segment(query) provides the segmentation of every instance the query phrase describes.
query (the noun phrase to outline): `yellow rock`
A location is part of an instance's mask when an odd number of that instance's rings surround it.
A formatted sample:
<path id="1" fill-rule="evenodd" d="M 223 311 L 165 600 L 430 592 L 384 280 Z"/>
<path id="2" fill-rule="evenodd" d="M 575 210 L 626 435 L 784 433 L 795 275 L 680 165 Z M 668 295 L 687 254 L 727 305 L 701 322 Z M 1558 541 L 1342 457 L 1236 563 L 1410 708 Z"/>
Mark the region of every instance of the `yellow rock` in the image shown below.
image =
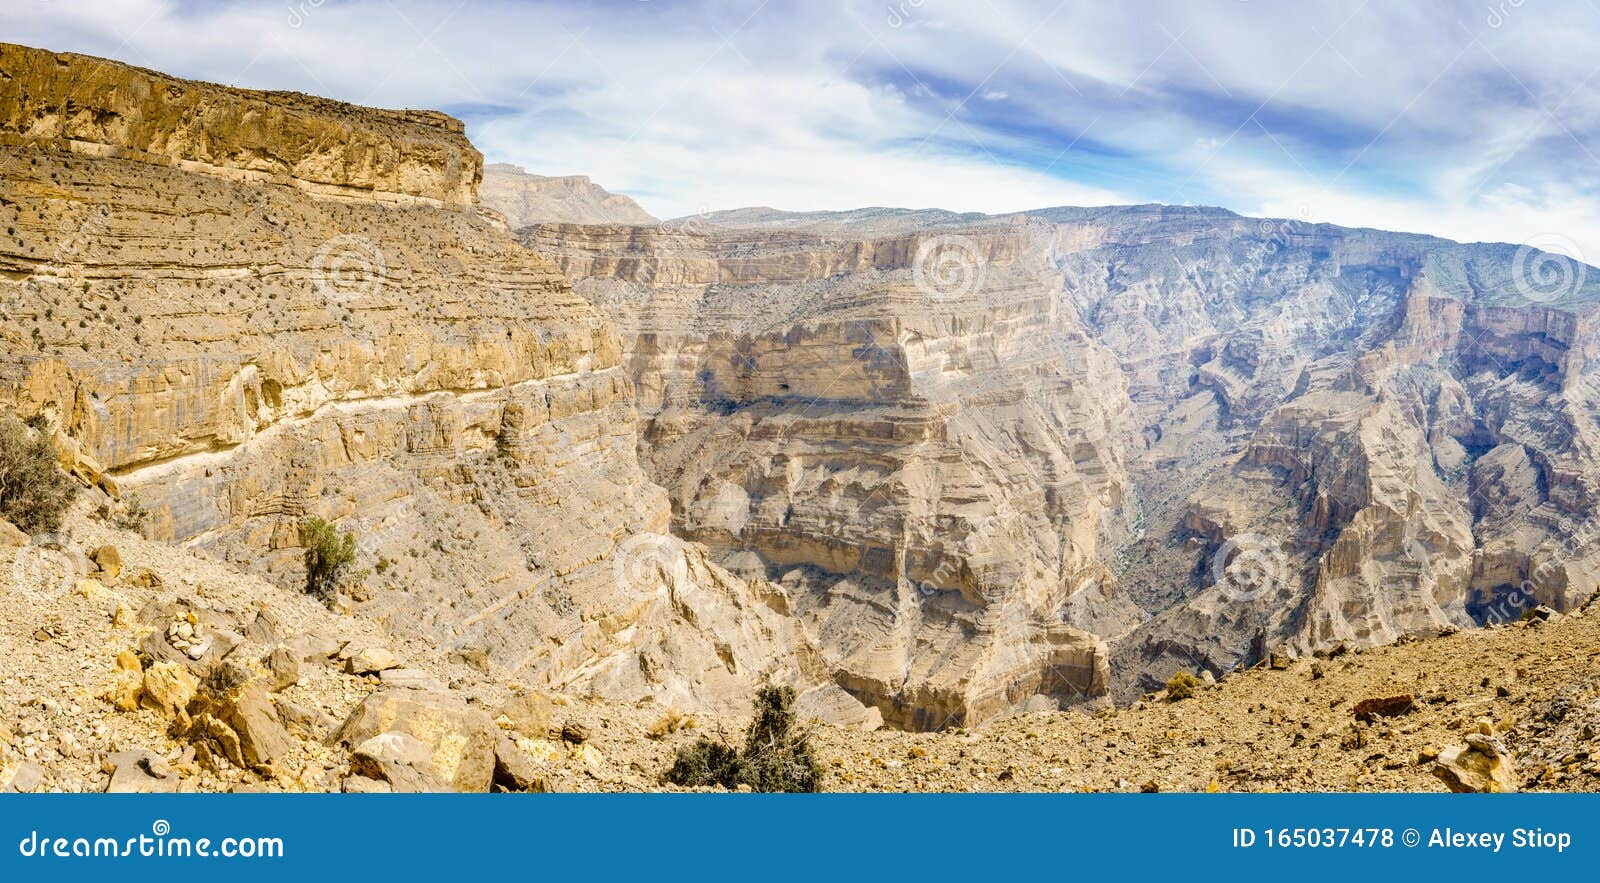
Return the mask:
<path id="1" fill-rule="evenodd" d="M 188 719 L 187 709 L 198 688 L 198 679 L 183 666 L 172 662 L 157 662 L 144 672 L 142 704 L 163 714 L 178 719 L 181 724 Z"/>
<path id="2" fill-rule="evenodd" d="M 90 556 L 106 580 L 114 582 L 122 571 L 123 563 L 118 551 L 113 545 L 104 545 L 94 550 Z"/>
<path id="3" fill-rule="evenodd" d="M 603 762 L 603 754 L 591 743 L 586 742 L 573 750 L 572 754 L 573 758 L 592 768 L 599 768 Z"/>
<path id="4" fill-rule="evenodd" d="M 142 665 L 137 656 L 133 651 L 125 649 L 118 654 L 117 659 L 117 666 L 120 670 L 129 671 L 142 674 L 143 670 Z"/>
<path id="5" fill-rule="evenodd" d="M 530 759 L 539 764 L 552 764 L 561 762 L 566 756 L 566 752 L 562 745 L 548 740 L 540 739 L 523 738 L 516 741 L 517 746 L 529 755 Z"/>
<path id="6" fill-rule="evenodd" d="M 110 685 L 101 696 L 118 711 L 127 712 L 136 710 L 140 706 L 143 680 L 142 676 L 138 671 L 119 667 L 116 671 Z"/>

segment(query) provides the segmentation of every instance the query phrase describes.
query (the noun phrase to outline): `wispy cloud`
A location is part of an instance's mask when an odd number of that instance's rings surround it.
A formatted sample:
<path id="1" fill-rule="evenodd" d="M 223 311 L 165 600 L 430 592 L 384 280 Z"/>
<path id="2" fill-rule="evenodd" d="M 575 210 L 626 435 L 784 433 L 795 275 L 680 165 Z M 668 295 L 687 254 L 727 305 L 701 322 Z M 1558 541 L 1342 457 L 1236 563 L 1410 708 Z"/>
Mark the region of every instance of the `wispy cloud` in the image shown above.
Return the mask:
<path id="1" fill-rule="evenodd" d="M 1522 241 L 1554 232 L 1594 262 L 1600 255 L 1600 60 L 1586 36 L 1600 26 L 1600 8 L 1590 3 L 1321 4 L 1211 3 L 1118 4 L 1045 0 L 818 0 L 814 2 L 461 2 L 457 0 L 284 0 L 280 4 L 199 3 L 188 0 L 15 1 L 0 11 L 6 39 L 112 57 L 189 76 L 259 87 L 298 89 L 378 105 L 440 107 L 462 116 L 485 154 L 549 174 L 586 173 L 664 216 L 756 203 L 800 210 L 886 204 L 1000 212 L 1053 204 L 1157 201 L 1224 205 L 1239 211 L 1435 233 L 1456 238 Z"/>

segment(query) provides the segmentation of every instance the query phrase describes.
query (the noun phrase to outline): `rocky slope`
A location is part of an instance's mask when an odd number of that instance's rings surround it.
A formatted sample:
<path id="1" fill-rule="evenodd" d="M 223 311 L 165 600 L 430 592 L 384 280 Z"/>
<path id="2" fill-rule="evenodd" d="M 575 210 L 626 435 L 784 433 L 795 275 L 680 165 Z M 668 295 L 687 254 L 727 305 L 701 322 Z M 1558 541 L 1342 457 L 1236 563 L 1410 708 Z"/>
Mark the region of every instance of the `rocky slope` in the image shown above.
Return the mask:
<path id="1" fill-rule="evenodd" d="M 530 254 L 474 201 L 482 163 L 455 120 L 429 112 L 368 110 L 299 95 L 253 92 L 184 81 L 97 59 L 0 44 L 0 303 L 0 402 L 55 429 L 75 471 L 149 510 L 148 537 L 178 543 L 293 587 L 303 579 L 298 524 L 316 515 L 358 534 L 367 579 L 346 603 L 401 634 L 486 657 L 505 676 L 629 701 L 653 695 L 693 708 L 742 703 L 751 686 L 767 678 L 810 684 L 820 679 L 774 585 L 748 584 L 708 561 L 703 550 L 668 537 L 667 497 L 637 465 L 633 395 L 614 332 L 547 262 Z"/>
<path id="2" fill-rule="evenodd" d="M 628 197 L 612 193 L 595 184 L 586 176 L 543 176 L 529 174 L 520 166 L 495 162 L 484 167 L 479 193 L 482 205 L 501 213 L 514 228 L 544 222 L 588 224 L 620 224 L 647 225 L 657 220 Z"/>
<path id="3" fill-rule="evenodd" d="M 126 507 L 91 490 L 65 525 L 71 537 L 16 548 L 14 535 L 0 523 L 0 568 L 14 588 L 0 599 L 0 656 L 12 662 L 0 675 L 0 790 L 90 792 L 488 790 L 587 791 L 675 790 L 660 779 L 678 749 L 701 737 L 736 739 L 746 722 L 742 715 L 695 714 L 669 701 L 622 703 L 534 689 L 430 639 L 410 640 L 365 617 L 337 615 L 306 596 L 220 561 L 119 528 Z M 1338 646 L 1314 659 L 1279 661 L 1227 676 L 1179 701 L 1163 693 L 1098 713 L 1045 712 L 1002 718 L 979 728 L 920 733 L 810 725 L 825 790 L 1058 791 L 1443 790 L 1471 770 L 1443 762 L 1481 743 L 1501 764 L 1497 788 L 1585 791 L 1600 789 L 1600 765 L 1592 755 L 1600 718 L 1600 620 L 1591 601 L 1572 614 L 1457 632 L 1429 641 L 1410 640 L 1367 651 Z M 1381 714 L 1357 714 L 1365 700 L 1394 697 Z"/>
<path id="4" fill-rule="evenodd" d="M 1102 651 L 1067 662 L 1044 648 L 1112 642 L 1109 688 L 1126 698 L 1182 669 L 1220 674 L 1279 649 L 1300 655 L 1344 641 L 1365 646 L 1513 617 L 1536 602 L 1566 610 L 1598 582 L 1589 513 L 1597 482 L 1593 329 L 1600 279 L 1584 266 L 1533 250 L 1235 216 L 1222 210 L 1138 207 L 1049 210 L 999 217 L 879 209 L 795 215 L 761 209 L 717 213 L 651 227 L 535 225 L 519 232 L 530 250 L 550 257 L 619 328 L 638 390 L 645 468 L 671 493 L 675 526 L 738 571 L 786 583 L 842 685 L 899 724 L 925 728 L 1101 692 Z"/>

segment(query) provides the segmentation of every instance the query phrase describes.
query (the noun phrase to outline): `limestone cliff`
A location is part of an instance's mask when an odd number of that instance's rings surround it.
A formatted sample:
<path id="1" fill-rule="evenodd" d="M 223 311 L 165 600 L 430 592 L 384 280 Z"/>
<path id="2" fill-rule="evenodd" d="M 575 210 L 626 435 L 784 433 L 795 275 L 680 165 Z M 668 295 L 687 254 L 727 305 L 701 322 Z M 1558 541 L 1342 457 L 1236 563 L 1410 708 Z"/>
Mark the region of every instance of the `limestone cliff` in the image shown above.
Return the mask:
<path id="1" fill-rule="evenodd" d="M 623 330 L 645 430 L 640 439 L 647 468 L 672 496 L 676 530 L 713 548 L 725 564 L 748 576 L 781 581 L 839 684 L 901 726 L 937 729 L 1033 704 L 1061 705 L 1103 694 L 1107 684 L 1107 651 L 1092 633 L 1119 633 L 1136 621 L 1133 607 L 1110 595 L 1107 545 L 1125 534 L 1123 457 L 1132 413 L 1113 357 L 1064 314 L 1039 256 L 1051 247 L 1044 228 L 1000 224 L 966 232 L 963 244 L 982 265 L 981 288 L 951 277 L 942 297 L 930 298 L 915 264 L 939 237 L 914 230 L 875 235 L 805 230 L 729 229 L 692 221 L 651 227 L 536 225 L 521 232 L 533 252 L 550 255 Z"/>
<path id="2" fill-rule="evenodd" d="M 1592 330 L 1600 288 L 1584 266 L 1533 250 L 1242 217 L 1215 209 L 1136 207 L 1047 210 L 997 217 L 892 210 L 799 214 L 748 208 L 649 227 L 537 225 L 520 233 L 534 252 L 549 255 L 623 331 L 626 363 L 639 389 L 646 466 L 673 497 L 675 524 L 736 568 L 785 580 L 842 684 L 904 724 L 935 725 L 954 712 L 978 719 L 1001 707 L 1071 699 L 1092 677 L 1052 691 L 1018 673 L 1042 670 L 1033 626 L 996 631 L 992 622 L 1073 625 L 1113 642 L 1112 689 L 1151 688 L 1177 668 L 1225 671 L 1275 652 L 1374 643 L 1515 616 L 1534 602 L 1565 608 L 1592 591 L 1599 575 L 1588 515 L 1597 483 Z"/>
<path id="3" fill-rule="evenodd" d="M 763 678 L 804 679 L 777 588 L 748 585 L 668 536 L 667 496 L 638 468 L 634 401 L 615 334 L 548 262 L 530 254 L 474 204 L 481 162 L 456 121 L 430 112 L 368 110 L 298 95 L 252 92 L 178 80 L 112 62 L 0 44 L 0 228 L 0 400 L 23 415 L 42 415 L 125 495 L 135 495 L 152 514 L 147 532 L 293 583 L 300 578 L 299 522 L 318 515 L 357 533 L 368 577 L 355 594 L 357 612 L 447 649 L 483 650 L 504 676 L 629 699 L 652 694 L 687 706 L 744 703 L 747 690 Z"/>

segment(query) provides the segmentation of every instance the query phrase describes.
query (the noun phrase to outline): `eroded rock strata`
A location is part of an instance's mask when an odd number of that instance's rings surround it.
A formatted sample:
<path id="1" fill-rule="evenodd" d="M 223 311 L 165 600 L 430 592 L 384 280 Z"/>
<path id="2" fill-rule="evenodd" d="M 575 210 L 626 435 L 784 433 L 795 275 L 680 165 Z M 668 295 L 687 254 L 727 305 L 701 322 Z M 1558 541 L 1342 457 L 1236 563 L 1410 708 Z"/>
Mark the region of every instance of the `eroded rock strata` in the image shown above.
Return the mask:
<path id="1" fill-rule="evenodd" d="M 1046 653 L 1054 634 L 1087 651 L 1090 632 L 1112 643 L 1111 686 L 1122 694 L 1155 687 L 1176 669 L 1226 671 L 1276 653 L 1370 644 L 1513 617 L 1535 602 L 1565 610 L 1595 589 L 1596 412 L 1593 321 L 1600 292 L 1586 267 L 1527 249 L 1236 216 L 1223 210 L 1143 207 L 1047 210 L 1000 217 L 886 210 L 795 215 L 754 208 L 649 227 L 536 225 L 520 231 L 531 250 L 550 256 L 623 332 L 626 364 L 640 392 L 643 461 L 673 498 L 674 524 L 738 570 L 785 582 L 841 683 L 903 725 L 928 725 L 959 708 L 976 718 L 1040 694 L 1058 702 L 1096 691 L 1101 677 Z M 1074 672 L 1047 685 L 1032 672 Z"/>
<path id="2" fill-rule="evenodd" d="M 754 684 L 779 679 L 807 690 L 801 705 L 852 727 L 938 728 L 1141 692 L 1182 668 L 1220 673 L 1264 660 L 1511 620 L 1536 603 L 1568 611 L 1596 589 L 1594 327 L 1600 272 L 1535 251 L 1158 206 L 1046 210 L 999 217 L 882 209 L 801 215 L 754 208 L 652 224 L 584 181 L 561 184 L 556 216 L 607 223 L 539 223 L 509 234 L 507 215 L 479 204 L 482 161 L 452 118 L 192 83 L 111 62 L 0 44 L 0 402 L 55 434 L 67 468 L 101 493 L 137 500 L 151 513 L 143 532 L 295 588 L 303 580 L 299 525 L 313 515 L 359 535 L 364 576 L 340 604 L 405 641 L 495 679 L 685 709 L 743 707 Z M 361 746 L 375 770 L 404 744 Z"/>
<path id="3" fill-rule="evenodd" d="M 7 316 L 0 330 L 0 397 L 23 417 L 41 416 L 113 487 L 150 510 L 148 536 L 184 544 L 291 584 L 301 578 L 300 521 L 316 515 L 357 533 L 368 578 L 355 596 L 357 612 L 449 648 L 483 651 L 504 676 L 628 700 L 653 694 L 685 705 L 744 705 L 750 687 L 766 678 L 804 681 L 795 631 L 781 613 L 781 589 L 743 582 L 668 535 L 667 497 L 638 467 L 632 391 L 614 332 L 558 273 L 475 207 L 481 160 L 456 121 L 434 113 L 375 111 L 297 95 L 258 93 L 178 80 L 106 61 L 0 45 L 0 290 Z"/>

